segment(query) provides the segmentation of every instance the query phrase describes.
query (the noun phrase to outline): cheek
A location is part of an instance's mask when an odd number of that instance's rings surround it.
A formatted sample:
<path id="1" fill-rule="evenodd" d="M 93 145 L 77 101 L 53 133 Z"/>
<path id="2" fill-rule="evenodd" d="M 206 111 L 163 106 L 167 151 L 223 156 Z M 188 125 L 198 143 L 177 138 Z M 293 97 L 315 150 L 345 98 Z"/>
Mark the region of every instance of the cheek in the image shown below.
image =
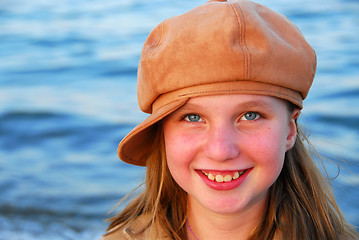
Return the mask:
<path id="1" fill-rule="evenodd" d="M 170 123 L 164 123 L 164 137 L 166 153 L 168 160 L 172 162 L 176 162 L 176 164 L 182 164 L 189 163 L 193 158 L 195 154 L 198 150 L 200 145 L 200 139 L 203 137 L 198 132 L 190 131 L 183 127 Z"/>
<path id="2" fill-rule="evenodd" d="M 188 161 L 188 155 L 190 155 L 192 149 L 191 148 L 191 139 L 177 134 L 165 134 L 165 147 L 167 159 L 170 162 L 174 164 L 183 164 Z"/>
<path id="3" fill-rule="evenodd" d="M 183 135 L 173 132 L 168 132 L 164 134 L 165 140 L 165 147 L 167 160 L 167 164 L 172 176 L 179 185 L 183 187 L 183 184 L 186 184 L 184 180 L 189 179 L 190 173 L 190 165 L 195 155 L 194 150 L 193 139 L 187 137 L 187 136 Z"/>
<path id="4" fill-rule="evenodd" d="M 284 133 L 278 129 L 268 129 L 264 130 L 253 139 L 252 141 L 256 143 L 251 145 L 251 149 L 248 150 L 254 154 L 253 158 L 256 159 L 257 164 L 263 168 L 270 173 L 276 174 L 281 171 L 283 165 L 286 148 L 286 138 Z"/>
<path id="5" fill-rule="evenodd" d="M 248 154 L 252 154 L 250 157 L 255 165 L 255 171 L 252 172 L 252 176 L 255 182 L 256 186 L 263 191 L 268 189 L 277 179 L 282 170 L 284 161 L 284 153 L 282 145 L 281 140 L 276 138 L 272 133 L 252 140 L 256 142 L 256 144 L 252 144 L 250 150 L 248 147 Z"/>
<path id="6" fill-rule="evenodd" d="M 186 151 L 182 151 L 181 152 L 180 147 L 173 147 L 176 146 L 182 146 L 180 145 L 174 145 L 170 144 L 166 147 L 167 161 L 168 168 L 170 172 L 170 173 L 174 180 L 184 191 L 188 192 L 192 184 L 190 180 L 191 179 L 190 164 L 185 155 Z"/>

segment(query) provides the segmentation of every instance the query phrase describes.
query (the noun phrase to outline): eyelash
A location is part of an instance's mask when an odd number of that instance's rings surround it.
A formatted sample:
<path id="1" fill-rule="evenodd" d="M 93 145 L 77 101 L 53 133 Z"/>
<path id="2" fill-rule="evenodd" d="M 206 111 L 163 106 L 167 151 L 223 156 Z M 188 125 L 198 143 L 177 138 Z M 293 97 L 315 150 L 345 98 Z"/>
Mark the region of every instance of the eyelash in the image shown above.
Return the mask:
<path id="1" fill-rule="evenodd" d="M 256 114 L 255 119 L 247 119 L 247 121 L 253 121 L 257 120 L 262 117 L 264 117 L 262 115 L 257 112 L 247 112 L 243 114 L 240 119 L 241 119 L 247 115 L 248 114 L 255 114 L 255 116 Z"/>
<path id="2" fill-rule="evenodd" d="M 190 121 L 189 117 L 192 116 L 197 116 L 201 119 L 202 119 L 200 115 L 198 114 L 190 113 L 192 114 L 185 114 L 181 119 L 186 121 L 189 122 L 196 122 L 194 121 Z M 199 122 L 201 121 L 196 121 Z"/>

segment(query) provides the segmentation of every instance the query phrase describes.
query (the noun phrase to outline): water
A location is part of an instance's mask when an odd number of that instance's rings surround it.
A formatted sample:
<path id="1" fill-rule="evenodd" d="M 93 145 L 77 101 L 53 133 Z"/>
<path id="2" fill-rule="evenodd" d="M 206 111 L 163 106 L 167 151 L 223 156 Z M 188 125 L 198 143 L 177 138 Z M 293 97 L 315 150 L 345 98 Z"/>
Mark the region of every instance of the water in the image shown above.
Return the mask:
<path id="1" fill-rule="evenodd" d="M 170 16 L 180 14 L 205 1 L 192 1 L 136 0 L 72 1 L 68 0 L 50 1 L 1 0 L 0 6 L 0 239 L 30 240 L 35 239 L 98 239 L 104 231 L 106 214 L 120 198 L 143 180 L 144 169 L 126 165 L 117 159 L 116 152 L 117 144 L 128 131 L 146 116 L 137 109 L 136 90 L 136 69 L 142 45 L 150 30 L 162 20 Z M 344 168 L 340 176 L 333 181 L 336 196 L 346 216 L 351 223 L 359 225 L 359 145 L 359 31 L 359 2 L 355 0 L 299 1 L 270 0 L 261 2 L 287 16 L 299 26 L 318 54 L 318 69 L 317 76 L 309 97 L 306 101 L 301 122 L 307 126 L 313 142 L 320 153 L 341 164 Z M 325 162 L 330 175 L 335 176 L 337 171 L 335 163 Z"/>

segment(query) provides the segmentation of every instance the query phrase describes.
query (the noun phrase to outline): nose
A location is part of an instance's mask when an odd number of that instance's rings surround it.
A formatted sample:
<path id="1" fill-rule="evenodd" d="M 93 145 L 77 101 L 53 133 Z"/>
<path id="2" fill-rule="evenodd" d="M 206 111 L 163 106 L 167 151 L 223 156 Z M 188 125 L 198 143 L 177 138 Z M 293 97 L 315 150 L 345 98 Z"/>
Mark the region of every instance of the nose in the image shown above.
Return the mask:
<path id="1" fill-rule="evenodd" d="M 207 136 L 205 148 L 205 153 L 207 157 L 213 160 L 219 161 L 223 161 L 233 159 L 237 157 L 240 153 L 239 149 L 238 134 L 235 127 L 232 125 L 227 123 L 225 124 L 219 124 L 215 126 L 210 127 L 207 133 Z"/>

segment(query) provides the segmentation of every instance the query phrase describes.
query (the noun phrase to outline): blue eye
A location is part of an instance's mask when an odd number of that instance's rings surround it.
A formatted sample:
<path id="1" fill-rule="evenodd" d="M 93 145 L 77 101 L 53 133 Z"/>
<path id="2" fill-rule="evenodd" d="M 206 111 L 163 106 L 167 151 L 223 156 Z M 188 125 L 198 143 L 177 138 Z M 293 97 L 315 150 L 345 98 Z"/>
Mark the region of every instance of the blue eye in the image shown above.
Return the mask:
<path id="1" fill-rule="evenodd" d="M 258 113 L 254 112 L 249 112 L 245 113 L 241 119 L 242 120 L 246 120 L 250 121 L 251 120 L 255 120 L 259 118 L 260 116 Z"/>
<path id="2" fill-rule="evenodd" d="M 189 114 L 184 117 L 184 118 L 186 121 L 193 122 L 198 122 L 202 121 L 201 117 L 199 115 L 195 114 Z"/>

